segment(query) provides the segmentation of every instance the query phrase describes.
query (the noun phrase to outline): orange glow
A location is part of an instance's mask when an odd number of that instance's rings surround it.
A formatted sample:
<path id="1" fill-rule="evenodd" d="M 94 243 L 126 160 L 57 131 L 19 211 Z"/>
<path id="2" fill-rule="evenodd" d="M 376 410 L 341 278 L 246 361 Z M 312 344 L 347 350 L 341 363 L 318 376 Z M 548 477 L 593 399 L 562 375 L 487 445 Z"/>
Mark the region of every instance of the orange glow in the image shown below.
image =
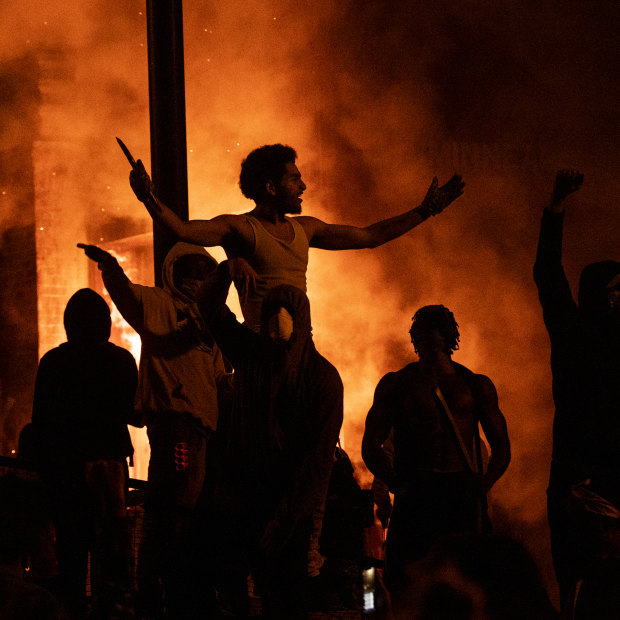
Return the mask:
<path id="1" fill-rule="evenodd" d="M 258 145 L 279 142 L 295 146 L 305 183 L 304 213 L 334 222 L 364 226 L 419 204 L 434 174 L 442 181 L 458 170 L 467 184 L 465 195 L 445 212 L 403 237 L 375 250 L 334 253 L 311 250 L 308 284 L 317 349 L 339 369 L 345 385 L 344 445 L 365 485 L 370 479 L 360 459 L 360 438 L 378 379 L 414 359 L 407 332 L 415 309 L 429 303 L 442 303 L 452 309 L 461 328 L 461 347 L 454 359 L 494 379 L 514 447 L 512 464 L 491 493 L 492 510 L 502 518 L 502 527 L 525 540 L 549 576 L 544 497 L 551 451 L 552 405 L 548 343 L 531 274 L 541 210 L 558 167 L 581 168 L 587 177 L 567 216 L 565 245 L 567 277 L 575 285 L 581 267 L 591 261 L 616 257 L 619 192 L 616 104 L 608 99 L 618 65 L 612 3 L 603 3 L 593 12 L 582 2 L 563 7 L 562 17 L 531 0 L 507 10 L 496 3 L 447 1 L 439 12 L 432 3 L 389 3 L 253 1 L 232 0 L 225 3 L 184 2 L 186 88 L 190 218 L 251 210 L 236 186 L 241 158 Z M 37 237 L 40 339 L 42 352 L 62 342 L 62 309 L 74 289 L 97 282 L 76 242 L 108 244 L 150 230 L 150 219 L 129 189 L 127 163 L 113 138 L 120 136 L 149 169 L 149 138 L 146 30 L 143 2 L 44 3 L 21 0 L 0 9 L 1 22 L 10 34 L 0 46 L 0 61 L 33 56 L 39 71 L 28 77 L 38 84 L 39 135 L 25 168 L 33 167 Z M 19 110 L 1 110 L 0 118 L 9 129 L 0 134 L 7 153 L 24 139 L 8 122 Z M 22 204 L 3 194 L 0 226 L 20 221 Z M 136 349 L 135 338 L 119 327 L 119 344 Z M 153 276 L 140 273 L 131 278 L 146 285 Z"/>

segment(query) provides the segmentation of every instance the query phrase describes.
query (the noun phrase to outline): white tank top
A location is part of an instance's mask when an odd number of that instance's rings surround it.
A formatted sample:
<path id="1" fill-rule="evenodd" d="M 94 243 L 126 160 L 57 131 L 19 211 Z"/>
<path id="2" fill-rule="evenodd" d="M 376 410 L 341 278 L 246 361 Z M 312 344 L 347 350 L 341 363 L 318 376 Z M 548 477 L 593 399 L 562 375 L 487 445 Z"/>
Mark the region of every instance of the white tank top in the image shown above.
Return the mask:
<path id="1" fill-rule="evenodd" d="M 270 234 L 255 216 L 246 215 L 246 219 L 250 224 L 254 232 L 255 244 L 254 252 L 248 259 L 249 264 L 255 269 L 259 277 L 255 292 L 249 294 L 246 302 L 242 307 L 244 318 L 247 325 L 255 331 L 260 331 L 260 322 L 262 302 L 268 290 L 280 284 L 288 284 L 296 287 L 306 292 L 306 274 L 308 259 L 309 242 L 302 226 L 293 218 L 286 217 L 287 221 L 291 223 L 294 233 L 293 240 L 289 243 Z"/>

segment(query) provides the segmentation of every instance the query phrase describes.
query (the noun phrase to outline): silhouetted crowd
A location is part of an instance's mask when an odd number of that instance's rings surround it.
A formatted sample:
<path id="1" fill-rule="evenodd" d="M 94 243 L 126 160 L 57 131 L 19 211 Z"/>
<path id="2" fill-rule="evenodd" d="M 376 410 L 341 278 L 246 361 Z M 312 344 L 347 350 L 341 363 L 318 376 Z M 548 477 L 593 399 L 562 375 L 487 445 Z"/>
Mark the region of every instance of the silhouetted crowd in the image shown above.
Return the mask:
<path id="1" fill-rule="evenodd" d="M 8 475 L 0 480 L 1 529 L 0 618 L 130 620 L 264 617 L 279 620 L 305 619 L 313 612 L 352 610 L 370 617 L 399 620 L 602 619 L 620 617 L 620 263 L 608 260 L 585 267 L 575 303 L 561 261 L 564 200 L 581 186 L 583 174 L 560 171 L 542 221 L 534 275 L 550 340 L 555 413 L 548 508 L 552 550 L 561 598 L 561 611 L 553 608 L 533 560 L 519 542 L 494 534 L 486 495 L 510 465 L 511 451 L 508 430 L 493 380 L 452 360 L 461 340 L 455 315 L 441 303 L 417 309 L 409 333 L 418 360 L 380 379 L 366 421 L 361 449 L 364 462 L 375 478 L 372 491 L 361 490 L 348 456 L 338 444 L 343 417 L 343 386 L 338 370 L 315 349 L 305 280 L 309 247 L 333 250 L 376 247 L 404 234 L 446 208 L 463 193 L 464 184 L 457 174 L 441 187 L 435 177 L 420 206 L 364 228 L 329 224 L 300 214 L 304 185 L 291 147 L 270 144 L 251 152 L 241 165 L 240 188 L 256 205 L 251 213 L 184 222 L 160 201 L 140 159 L 132 166 L 130 185 L 156 222 L 178 239 L 163 262 L 160 288 L 132 283 L 113 255 L 93 245 L 77 244 L 97 264 L 112 302 L 141 339 L 139 368 L 129 352 L 111 343 L 110 307 L 93 289 L 80 289 L 68 301 L 64 316 L 67 341 L 42 356 L 36 378 L 32 422 L 23 430 L 18 459 L 39 475 Z M 150 449 L 147 487 L 139 493 L 143 516 L 137 554 L 129 516 L 128 465 L 134 454 L 127 426 L 146 427 Z M 245 322 L 241 323 L 225 304 L 232 281 L 239 294 Z M 229 259 L 218 264 L 204 248 L 223 245 Z M 371 533 L 387 529 L 387 542 L 370 547 Z M 46 566 L 55 578 L 40 581 Z"/>

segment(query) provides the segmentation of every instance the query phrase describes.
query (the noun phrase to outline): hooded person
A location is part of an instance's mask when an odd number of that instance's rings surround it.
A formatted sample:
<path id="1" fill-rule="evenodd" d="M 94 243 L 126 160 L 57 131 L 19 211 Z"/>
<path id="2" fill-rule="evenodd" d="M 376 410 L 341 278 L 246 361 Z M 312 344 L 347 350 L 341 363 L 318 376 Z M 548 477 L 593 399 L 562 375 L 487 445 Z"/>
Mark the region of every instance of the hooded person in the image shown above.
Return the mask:
<path id="1" fill-rule="evenodd" d="M 231 389 L 231 377 L 226 371 L 222 354 L 206 329 L 194 297 L 201 287 L 215 291 L 225 300 L 229 283 L 226 264 L 219 265 L 202 247 L 178 242 L 169 250 L 162 267 L 162 288 L 135 284 L 129 280 L 114 257 L 96 246 L 78 244 L 90 258 L 98 263 L 106 289 L 122 316 L 140 336 L 142 345 L 135 408 L 147 430 L 151 452 L 148 471 L 149 493 L 145 506 L 145 537 L 141 547 L 139 561 L 140 600 L 145 614 L 158 612 L 163 594 L 156 585 L 162 578 L 169 607 L 178 618 L 194 618 L 197 608 L 203 609 L 206 602 L 196 599 L 195 594 L 206 589 L 194 586 L 194 579 L 205 570 L 195 565 L 194 540 L 196 533 L 199 498 L 211 480 L 215 460 L 214 435 L 218 425 L 219 402 Z"/>
<path id="2" fill-rule="evenodd" d="M 567 597 L 576 584 L 607 552 L 602 549 L 591 518 L 591 512 L 578 505 L 583 485 L 616 507 L 620 507 L 620 309 L 618 302 L 620 278 L 620 263 L 610 260 L 593 263 L 583 269 L 579 282 L 578 304 L 574 301 L 562 264 L 562 240 L 565 198 L 580 186 L 583 176 L 571 171 L 558 172 L 552 200 L 543 213 L 534 276 L 551 345 L 551 365 L 555 408 L 552 457 L 548 495 L 548 511 L 553 559 L 559 584 L 563 608 L 567 605 Z"/>
<path id="3" fill-rule="evenodd" d="M 134 422 L 133 405 L 137 381 L 137 369 L 132 354 L 109 342 L 111 322 L 109 308 L 104 299 L 91 289 L 80 289 L 69 299 L 63 318 L 68 341 L 47 352 L 40 361 L 35 384 L 32 421 L 39 473 L 49 495 L 56 536 L 56 549 L 60 578 L 60 596 L 72 612 L 79 615 L 85 610 L 86 580 L 89 550 L 94 552 L 91 567 L 94 605 L 96 612 L 105 615 L 109 605 L 121 604 L 128 588 L 129 544 L 126 525 L 127 458 L 134 452 L 126 424 Z"/>
<path id="4" fill-rule="evenodd" d="M 258 334 L 239 322 L 226 306 L 202 305 L 214 338 L 235 369 L 235 385 L 232 410 L 223 430 L 225 451 L 219 497 L 227 505 L 226 512 L 235 516 L 229 523 L 236 523 L 231 538 L 242 538 L 263 599 L 263 615 L 270 618 L 304 618 L 306 612 L 303 588 L 307 575 L 308 545 L 316 507 L 324 503 L 343 414 L 343 389 L 340 377 L 334 366 L 318 353 L 313 342 L 308 299 L 303 291 L 289 285 L 279 285 L 268 292 L 262 306 L 261 332 Z"/>

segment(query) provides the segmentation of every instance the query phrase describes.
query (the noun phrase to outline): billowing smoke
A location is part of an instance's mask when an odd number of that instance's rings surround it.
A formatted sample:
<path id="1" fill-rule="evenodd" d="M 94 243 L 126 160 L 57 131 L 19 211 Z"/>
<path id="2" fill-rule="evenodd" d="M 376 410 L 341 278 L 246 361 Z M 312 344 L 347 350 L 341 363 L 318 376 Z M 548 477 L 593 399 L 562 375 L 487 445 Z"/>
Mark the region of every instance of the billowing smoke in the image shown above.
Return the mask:
<path id="1" fill-rule="evenodd" d="M 236 187 L 240 161 L 253 147 L 277 141 L 295 146 L 306 185 L 304 212 L 332 222 L 366 225 L 420 204 L 434 174 L 443 182 L 456 171 L 467 181 L 466 194 L 447 210 L 404 237 L 376 250 L 335 253 L 311 251 L 309 282 L 315 337 L 319 350 L 339 368 L 345 384 L 345 419 L 343 441 L 363 481 L 369 480 L 358 455 L 364 419 L 380 376 L 414 359 L 407 332 L 415 309 L 430 302 L 451 307 L 461 327 L 461 349 L 454 358 L 495 380 L 513 443 L 513 463 L 491 496 L 498 516 L 531 547 L 544 548 L 544 493 L 549 462 L 552 415 L 548 344 L 531 276 L 540 216 L 557 168 L 578 168 L 586 174 L 583 188 L 570 202 L 566 225 L 565 267 L 573 284 L 583 264 L 605 258 L 616 258 L 618 171 L 618 62 L 616 41 L 617 3 L 508 2 L 440 0 L 433 3 L 398 0 L 359 2 L 230 1 L 225 3 L 184 2 L 190 216 L 203 218 L 252 208 Z M 15 3 L 0 10 L 1 23 L 12 35 L 3 37 L 1 62 L 33 54 L 42 64 L 42 141 L 74 144 L 65 183 L 77 185 L 84 198 L 71 208 L 89 208 L 88 241 L 97 241 L 104 224 L 101 208 L 112 209 L 114 217 L 146 221 L 126 184 L 127 167 L 113 140 L 119 134 L 136 154 L 148 162 L 148 116 L 145 19 L 143 3 L 100 0 L 94 3 Z"/>

